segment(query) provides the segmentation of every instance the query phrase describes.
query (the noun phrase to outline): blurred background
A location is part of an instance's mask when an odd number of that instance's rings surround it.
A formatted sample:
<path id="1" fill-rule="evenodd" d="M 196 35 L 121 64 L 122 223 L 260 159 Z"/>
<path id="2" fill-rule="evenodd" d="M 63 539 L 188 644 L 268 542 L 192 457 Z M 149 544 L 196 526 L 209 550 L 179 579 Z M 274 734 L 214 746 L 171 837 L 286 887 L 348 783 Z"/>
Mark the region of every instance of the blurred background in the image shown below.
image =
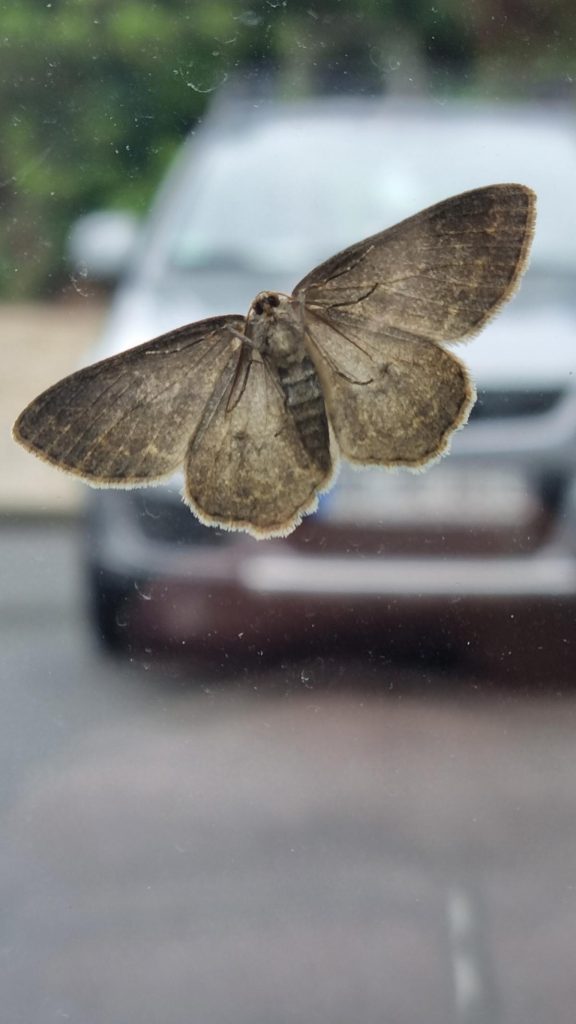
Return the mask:
<path id="1" fill-rule="evenodd" d="M 5 1019 L 12 1024 L 68 1020 L 93 1024 L 331 1022 L 372 1021 L 485 1024 L 573 1023 L 576 927 L 576 699 L 576 365 L 575 14 L 570 2 L 444 2 L 161 0 L 59 0 L 0 4 L 0 337 L 1 353 L 0 616 L 3 712 L 0 745 L 0 978 Z M 179 500 L 179 482 L 135 492 L 93 492 L 35 460 L 12 443 L 9 426 L 25 404 L 56 379 L 92 360 L 204 316 L 245 311 L 257 290 L 290 289 L 318 262 L 342 247 L 466 188 L 511 179 L 536 188 L 540 210 L 532 263 L 514 303 L 462 354 L 478 381 L 478 406 L 446 460 L 426 474 L 348 473 L 289 540 L 263 542 L 200 527 Z"/>

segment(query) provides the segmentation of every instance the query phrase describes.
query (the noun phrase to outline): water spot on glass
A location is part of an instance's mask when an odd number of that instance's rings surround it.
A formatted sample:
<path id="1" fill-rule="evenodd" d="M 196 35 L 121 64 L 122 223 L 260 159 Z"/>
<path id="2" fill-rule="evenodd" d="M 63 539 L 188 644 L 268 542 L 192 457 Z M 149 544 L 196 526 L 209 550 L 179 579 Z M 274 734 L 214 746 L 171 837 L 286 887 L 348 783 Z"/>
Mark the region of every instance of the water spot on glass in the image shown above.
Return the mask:
<path id="1" fill-rule="evenodd" d="M 152 595 L 150 591 L 144 586 L 134 582 L 134 588 L 138 594 L 143 600 L 148 601 L 152 600 Z"/>
<path id="2" fill-rule="evenodd" d="M 80 265 L 77 269 L 76 273 L 70 275 L 70 282 L 74 290 L 82 297 L 87 297 L 90 293 L 86 283 L 88 276 L 88 268 L 84 265 Z"/>
<path id="3" fill-rule="evenodd" d="M 152 519 L 157 520 L 161 518 L 161 511 L 155 511 L 145 504 L 143 510 L 143 514 Z"/>
<path id="4" fill-rule="evenodd" d="M 399 58 L 391 57 L 380 48 L 373 45 L 369 51 L 369 61 L 379 70 L 385 72 L 392 72 L 398 70 L 401 66 L 402 62 Z"/>
<path id="5" fill-rule="evenodd" d="M 381 69 L 382 65 L 382 55 L 381 50 L 377 47 L 371 46 L 368 52 L 370 62 L 377 68 Z"/>
<path id="6" fill-rule="evenodd" d="M 201 94 L 207 94 L 219 88 L 227 81 L 228 77 L 227 72 L 221 72 L 217 80 L 206 81 L 198 80 L 187 80 L 186 85 L 194 91 Z"/>
<path id="7" fill-rule="evenodd" d="M 254 11 L 248 10 L 239 15 L 234 17 L 235 20 L 249 27 L 254 27 L 258 25 L 262 22 L 262 17 Z"/>

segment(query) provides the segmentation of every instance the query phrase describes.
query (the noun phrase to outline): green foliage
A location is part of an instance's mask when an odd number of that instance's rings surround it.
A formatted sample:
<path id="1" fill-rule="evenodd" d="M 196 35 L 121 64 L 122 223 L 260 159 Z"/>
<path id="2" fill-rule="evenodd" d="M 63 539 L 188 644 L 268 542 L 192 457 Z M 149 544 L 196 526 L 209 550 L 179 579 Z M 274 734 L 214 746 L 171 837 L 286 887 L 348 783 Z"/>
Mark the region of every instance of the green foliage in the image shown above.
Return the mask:
<path id="1" fill-rule="evenodd" d="M 195 4 L 134 0 L 118 3 L 106 0 L 57 0 L 40 6 L 36 0 L 21 0 L 0 10 L 0 52 L 2 108 L 7 111 L 0 162 L 0 212 L 4 254 L 0 284 L 2 292 L 17 294 L 58 288 L 66 276 L 62 259 L 63 241 L 69 223 L 77 214 L 94 208 L 114 206 L 143 210 L 176 145 L 201 115 L 210 92 L 224 78 L 230 63 L 226 40 L 234 31 L 232 4 L 215 1 Z"/>
<path id="2" fill-rule="evenodd" d="M 79 214 L 96 208 L 123 207 L 143 212 L 178 143 L 202 115 L 210 98 L 226 81 L 228 89 L 258 68 L 273 73 L 285 94 L 293 95 L 320 88 L 416 88 L 431 72 L 439 89 L 469 83 L 476 68 L 490 79 L 490 61 L 512 80 L 515 70 L 526 67 L 527 44 L 537 43 L 542 77 L 551 76 L 562 61 L 575 73 L 574 58 L 564 51 L 561 39 L 573 36 L 569 28 L 571 0 L 557 0 L 549 6 L 485 0 L 484 4 L 464 4 L 456 0 L 336 0 L 173 0 L 21 0 L 0 2 L 0 106 L 3 111 L 3 144 L 0 153 L 0 295 L 30 295 L 57 291 L 68 279 L 63 257 L 64 239 L 71 221 Z"/>

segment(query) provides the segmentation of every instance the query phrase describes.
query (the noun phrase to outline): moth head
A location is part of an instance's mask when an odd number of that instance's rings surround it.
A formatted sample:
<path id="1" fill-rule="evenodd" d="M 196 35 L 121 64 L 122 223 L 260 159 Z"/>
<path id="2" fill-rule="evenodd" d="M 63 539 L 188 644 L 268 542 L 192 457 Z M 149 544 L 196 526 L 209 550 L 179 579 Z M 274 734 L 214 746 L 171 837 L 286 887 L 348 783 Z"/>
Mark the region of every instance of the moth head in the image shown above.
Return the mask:
<path id="1" fill-rule="evenodd" d="M 253 301 L 248 314 L 248 320 L 264 317 L 268 319 L 274 318 L 276 313 L 281 305 L 285 304 L 288 296 L 281 295 L 275 292 L 265 291 L 259 293 Z"/>

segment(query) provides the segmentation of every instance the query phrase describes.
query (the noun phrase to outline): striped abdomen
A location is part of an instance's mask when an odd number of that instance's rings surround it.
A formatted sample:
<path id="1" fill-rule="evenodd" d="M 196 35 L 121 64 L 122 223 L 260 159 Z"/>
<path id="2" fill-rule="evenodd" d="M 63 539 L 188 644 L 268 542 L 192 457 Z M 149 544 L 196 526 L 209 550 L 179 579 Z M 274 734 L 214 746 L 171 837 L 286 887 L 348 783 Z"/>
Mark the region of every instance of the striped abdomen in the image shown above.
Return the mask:
<path id="1" fill-rule="evenodd" d="M 327 471 L 330 467 L 329 432 L 325 407 L 319 380 L 313 364 L 306 355 L 302 361 L 293 363 L 288 367 L 278 367 L 279 379 L 286 398 L 286 402 L 295 422 L 304 447 L 314 463 Z"/>

